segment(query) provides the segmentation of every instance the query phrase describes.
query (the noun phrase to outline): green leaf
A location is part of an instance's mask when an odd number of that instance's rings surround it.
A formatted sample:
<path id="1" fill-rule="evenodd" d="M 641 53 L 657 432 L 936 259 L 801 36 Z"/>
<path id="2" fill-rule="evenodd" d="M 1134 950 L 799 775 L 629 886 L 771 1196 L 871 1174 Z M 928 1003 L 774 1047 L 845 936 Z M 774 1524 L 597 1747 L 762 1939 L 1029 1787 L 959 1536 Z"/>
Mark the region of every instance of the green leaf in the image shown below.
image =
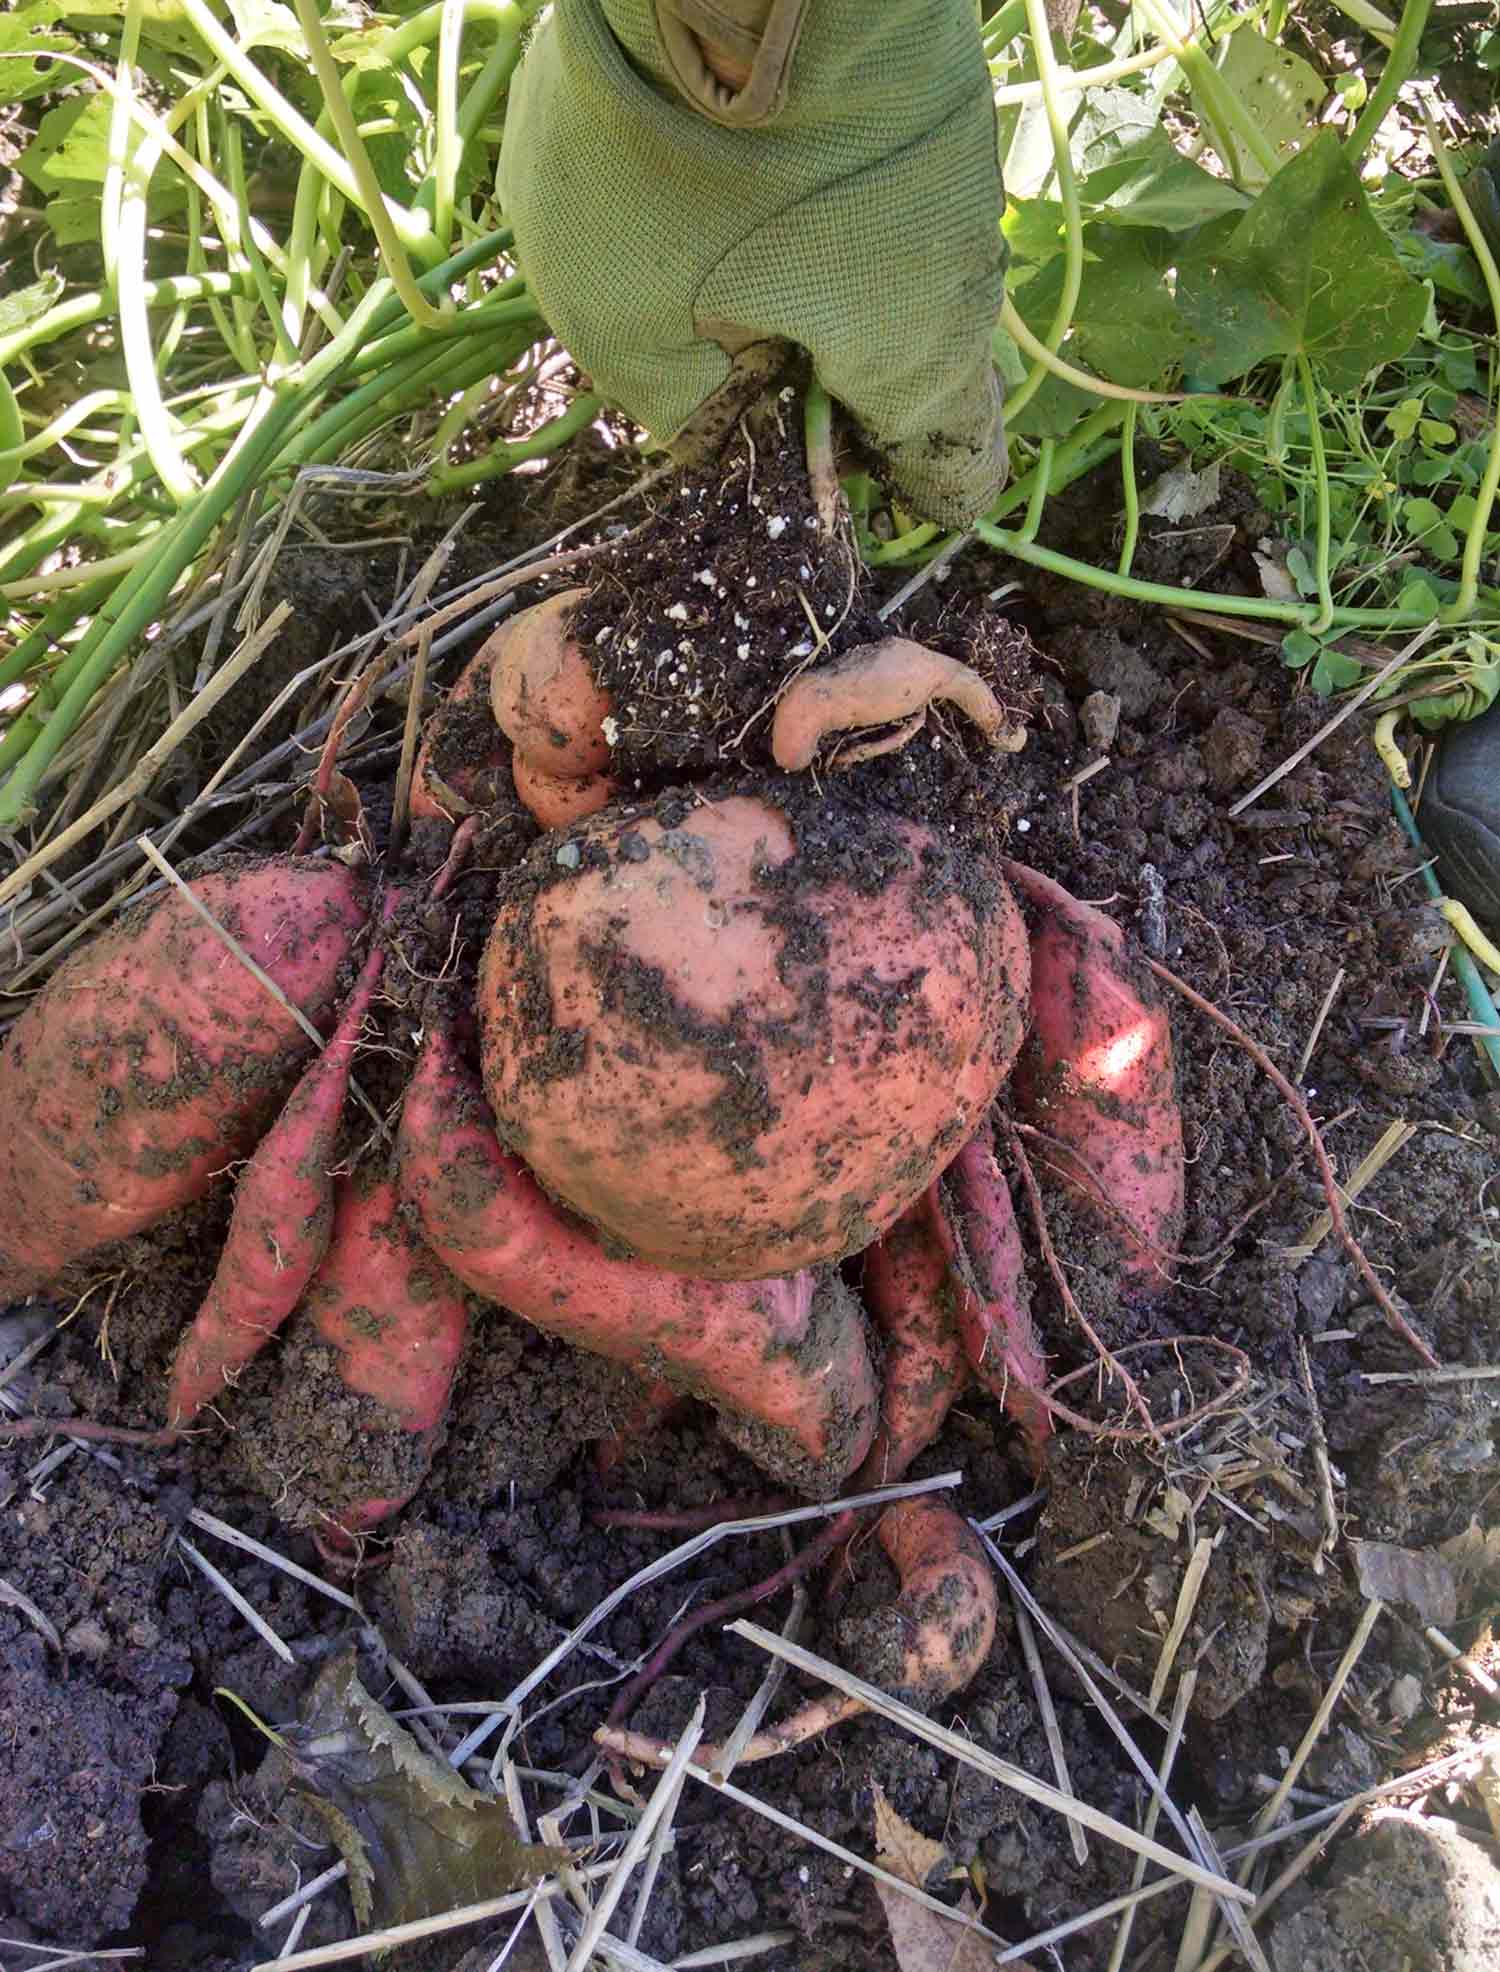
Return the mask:
<path id="1" fill-rule="evenodd" d="M 1419 536 L 1443 522 L 1443 514 L 1434 502 L 1424 497 L 1410 497 L 1403 502 L 1402 514 L 1404 523 L 1414 535 Z"/>
<path id="2" fill-rule="evenodd" d="M 360 1926 L 396 1924 L 504 1894 L 566 1862 L 566 1852 L 521 1843 L 505 1802 L 475 1792 L 444 1762 L 430 1755 L 362 1688 L 352 1648 L 325 1665 L 306 1701 L 302 1723 L 285 1734 L 283 1744 L 303 1787 L 349 1867 L 351 1897 Z"/>
<path id="3" fill-rule="evenodd" d="M 55 26 L 63 10 L 54 0 L 35 0 L 35 4 L 23 6 L 1 17 L 0 21 L 0 105 L 16 104 L 56 88 L 63 77 L 57 65 L 46 59 L 52 53 L 76 50 L 78 44 L 72 35 Z"/>
<path id="4" fill-rule="evenodd" d="M 1278 168 L 1307 146 L 1317 129 L 1317 114 L 1328 89 L 1324 81 L 1300 56 L 1262 36 L 1251 27 L 1235 32 L 1217 65 L 1220 75 L 1275 152 Z M 1266 182 L 1268 174 L 1242 144 L 1238 160 L 1240 181 L 1256 189 Z M 1213 124 L 1205 123 L 1205 130 L 1213 139 Z"/>
<path id="5" fill-rule="evenodd" d="M 1059 202 L 1037 198 L 1008 204 L 1002 220 L 1002 232 L 1016 261 L 1044 263 L 1063 251 L 1065 243 L 1063 208 Z"/>
<path id="6" fill-rule="evenodd" d="M 1389 430 L 1399 439 L 1406 440 L 1412 437 L 1422 416 L 1424 406 L 1422 398 L 1410 397 L 1404 399 L 1393 409 L 1386 414 L 1385 422 Z"/>
<path id="7" fill-rule="evenodd" d="M 79 183 L 102 185 L 105 176 L 111 107 L 108 96 L 99 92 L 67 99 L 42 116 L 35 136 L 17 162 L 22 175 L 45 194 L 74 190 Z"/>
<path id="8" fill-rule="evenodd" d="M 1179 361 L 1185 344 L 1176 306 L 1165 277 L 1174 257 L 1171 235 L 1147 229 L 1091 225 L 1085 236 L 1092 257 L 1086 262 L 1070 340 L 1063 351 L 1067 359 L 1124 386 L 1145 387 L 1158 383 Z M 1016 306 L 1035 333 L 1045 335 L 1062 290 L 1064 271 L 1062 259 L 1054 259 L 1016 297 Z"/>
<path id="9" fill-rule="evenodd" d="M 40 279 L 17 291 L 0 296 L 0 337 L 7 337 L 43 316 L 62 295 L 65 285 L 63 277 L 50 269 Z"/>
<path id="10" fill-rule="evenodd" d="M 1241 220 L 1216 222 L 1201 230 L 1179 263 L 1178 303 L 1190 336 L 1189 368 L 1205 383 L 1223 383 L 1273 356 L 1302 353 L 1319 366 L 1331 391 L 1354 391 L 1372 369 L 1407 352 L 1421 329 L 1428 304 L 1423 286 L 1402 272 L 1334 133 L 1326 130 L 1278 173 Z"/>
<path id="11" fill-rule="evenodd" d="M 1419 422 L 1418 431 L 1423 444 L 1430 447 L 1451 445 L 1456 441 L 1457 433 L 1455 427 L 1450 423 L 1432 418 L 1424 418 Z"/>
<path id="12" fill-rule="evenodd" d="M 1346 108 L 1356 113 L 1363 107 L 1368 97 L 1368 85 L 1362 72 L 1356 71 L 1337 75 L 1333 79 L 1333 88 Z"/>
<path id="13" fill-rule="evenodd" d="M 1322 652 L 1323 647 L 1320 640 L 1298 627 L 1290 631 L 1283 637 L 1281 647 L 1284 663 L 1288 669 L 1302 669 Z"/>
<path id="14" fill-rule="evenodd" d="M 1423 621 L 1435 621 L 1441 611 L 1441 600 L 1429 582 L 1421 576 L 1412 576 L 1404 583 L 1398 599 L 1398 609 L 1418 615 Z"/>
<path id="15" fill-rule="evenodd" d="M 1487 304 L 1487 290 L 1477 262 L 1467 244 L 1435 240 L 1423 233 L 1412 231 L 1397 238 L 1395 246 L 1400 264 L 1416 278 L 1430 281 L 1437 292 L 1480 306 Z"/>
<path id="16" fill-rule="evenodd" d="M 1106 216 L 1114 223 L 1183 232 L 1227 212 L 1243 212 L 1248 202 L 1244 194 L 1178 152 L 1148 99 L 1127 89 L 1106 87 L 1090 92 L 1074 130 L 1071 146 L 1085 216 Z"/>
<path id="17" fill-rule="evenodd" d="M 1358 682 L 1363 674 L 1362 667 L 1357 660 L 1332 648 L 1323 648 L 1311 674 L 1312 687 L 1321 696 L 1327 696 L 1336 690 L 1343 689 Z"/>

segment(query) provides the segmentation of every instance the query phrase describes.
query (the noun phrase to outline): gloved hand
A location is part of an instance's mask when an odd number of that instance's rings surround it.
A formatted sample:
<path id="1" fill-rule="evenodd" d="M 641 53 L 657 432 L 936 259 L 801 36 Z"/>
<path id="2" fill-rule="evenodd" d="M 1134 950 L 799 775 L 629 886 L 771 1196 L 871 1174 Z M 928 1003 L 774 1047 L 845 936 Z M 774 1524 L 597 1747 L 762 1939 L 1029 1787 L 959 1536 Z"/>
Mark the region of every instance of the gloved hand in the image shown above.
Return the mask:
<path id="1" fill-rule="evenodd" d="M 553 329 L 601 391 L 665 443 L 692 432 L 730 380 L 731 358 L 767 341 L 803 344 L 829 394 L 847 407 L 905 500 L 927 518 L 961 526 L 987 507 L 1005 480 L 1002 397 L 989 346 L 1003 296 L 1002 192 L 995 121 L 973 0 L 556 0 L 512 84 L 499 181 L 522 269 Z"/>

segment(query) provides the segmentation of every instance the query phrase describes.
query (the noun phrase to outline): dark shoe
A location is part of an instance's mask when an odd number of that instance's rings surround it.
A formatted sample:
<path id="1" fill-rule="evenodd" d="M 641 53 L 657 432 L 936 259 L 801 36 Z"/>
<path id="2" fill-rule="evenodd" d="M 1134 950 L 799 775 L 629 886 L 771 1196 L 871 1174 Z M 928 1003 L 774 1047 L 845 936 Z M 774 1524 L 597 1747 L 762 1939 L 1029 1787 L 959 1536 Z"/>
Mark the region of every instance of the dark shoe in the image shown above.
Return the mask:
<path id="1" fill-rule="evenodd" d="M 1419 822 L 1423 838 L 1439 858 L 1439 875 L 1447 891 L 1461 901 L 1493 931 L 1500 926 L 1500 705 L 1499 701 L 1478 718 L 1445 734 L 1422 799 Z"/>

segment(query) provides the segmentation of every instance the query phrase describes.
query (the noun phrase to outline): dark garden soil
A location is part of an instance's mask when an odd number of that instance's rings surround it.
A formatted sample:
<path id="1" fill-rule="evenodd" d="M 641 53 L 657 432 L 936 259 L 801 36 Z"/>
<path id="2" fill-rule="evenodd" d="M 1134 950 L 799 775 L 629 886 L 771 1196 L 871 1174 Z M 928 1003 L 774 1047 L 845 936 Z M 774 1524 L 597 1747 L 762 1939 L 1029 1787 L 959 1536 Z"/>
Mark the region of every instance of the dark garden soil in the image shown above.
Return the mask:
<path id="1" fill-rule="evenodd" d="M 360 1410 L 296 1327 L 247 1372 L 209 1431 L 172 1453 L 0 1443 L 0 1936 L 64 1946 L 141 1945 L 152 1970 L 242 1968 L 274 1954 L 286 1932 L 254 1920 L 337 1858 L 277 1754 L 220 1691 L 279 1726 L 339 1646 L 357 1640 L 366 1684 L 393 1709 L 407 1704 L 388 1653 L 442 1705 L 500 1699 L 609 1591 L 681 1537 L 596 1525 L 601 1507 L 683 1508 L 763 1494 L 766 1481 L 691 1406 L 600 1480 L 587 1450 L 630 1405 L 631 1379 L 487 1308 L 476 1323 L 444 1447 L 357 1589 L 364 1617 L 187 1521 L 196 1507 L 326 1577 L 305 1523 L 337 1479 L 398 1480 Z M 1328 716 L 1264 647 L 967 553 L 889 625 L 975 664 L 1032 731 L 1022 754 L 986 757 L 955 715 L 844 778 L 847 799 L 939 822 L 969 859 L 1001 846 L 1103 907 L 1297 1075 L 1344 1179 L 1394 1123 L 1414 1128 L 1351 1210 L 1353 1229 L 1410 1320 L 1444 1364 L 1500 1359 L 1496 1102 L 1471 1043 L 1444 1030 L 1467 1011 L 1450 979 L 1431 991 L 1440 946 L 1361 717 L 1351 719 L 1237 819 L 1228 808 Z M 1214 1336 L 1246 1352 L 1253 1378 L 1231 1407 L 1159 1448 L 1059 1435 L 1041 1503 L 1002 1530 L 1040 1603 L 1138 1692 L 1148 1691 L 1194 1548 L 1212 1543 L 1206 1578 L 1176 1661 L 1198 1672 L 1173 1794 L 1231 1844 L 1298 1743 L 1364 1608 L 1352 1541 L 1427 1550 L 1496 1521 L 1495 1384 L 1366 1383 L 1366 1373 L 1418 1369 L 1335 1238 L 1299 1255 L 1325 1198 L 1284 1102 L 1241 1048 L 1182 1002 L 1171 1007 L 1189 1163 L 1187 1220 L 1175 1285 L 1147 1308 L 1119 1294 L 1107 1238 L 1048 1192 L 1050 1230 L 1079 1297 L 1166 1420 L 1221 1389 L 1228 1357 L 1177 1338 Z M 682 782 L 766 775 L 767 703 L 789 666 L 880 634 L 874 612 L 898 581 L 854 583 L 849 556 L 820 546 L 797 446 L 771 419 L 755 448 L 661 487 L 649 521 L 591 570 L 579 630 L 615 693 L 628 791 L 648 805 Z M 861 1722 L 736 1780 L 826 1837 L 872 1855 L 871 1787 L 949 1852 L 993 1928 L 1016 1940 L 1128 1889 L 1133 1858 L 1097 1836 L 1079 1861 L 1063 1821 L 884 1723 Z M 794 1939 L 749 1962 L 773 1972 L 890 1971 L 891 1945 L 871 1883 L 839 1861 L 690 1783 L 638 1942 L 657 1961 L 776 1929 Z M 229 1208 L 226 1188 L 87 1270 L 78 1315 L 12 1384 L 35 1412 L 159 1424 L 168 1353 L 210 1278 Z M 1500 1577 L 1478 1543 L 1441 1616 L 1390 1601 L 1298 1785 L 1332 1801 L 1463 1745 L 1498 1709 L 1423 1638 L 1424 1622 L 1485 1655 Z M 533 1696 L 513 1754 L 531 1773 L 565 1775 L 608 1708 L 612 1685 L 689 1607 L 761 1578 L 786 1558 L 776 1534 L 724 1542 L 624 1602 Z M 512 482 L 461 546 L 466 567 L 500 561 L 619 490 L 618 453 Z M 1053 1771 L 1033 1686 L 1008 1614 L 981 1676 L 942 1714 L 981 1746 L 1049 1780 Z M 708 1628 L 636 1711 L 638 1728 L 674 1737 L 705 1690 L 709 1736 L 732 1726 L 766 1668 L 755 1650 Z M 1035 1483 L 1004 1414 L 971 1393 L 917 1472 L 962 1469 L 961 1508 L 982 1517 L 1025 1497 Z M 1247 590 L 1268 520 L 1234 491 L 1202 524 L 1142 540 L 1138 575 Z M 1100 1809 L 1138 1823 L 1145 1790 L 1079 1685 L 1046 1656 L 1073 1787 Z M 383 600 L 389 567 L 329 568 L 307 548 L 288 553 L 281 579 L 300 604 L 294 669 L 345 634 L 360 584 Z M 868 1540 L 811 1596 L 804 1642 L 837 1657 L 841 1625 L 890 1590 L 881 1553 Z M 482 880 L 448 913 L 412 920 L 413 974 L 475 963 L 492 894 Z M 1049 506 L 1044 539 L 1091 560 L 1111 560 L 1117 482 L 1106 472 Z M 1041 1336 L 1059 1376 L 1091 1359 L 1054 1299 L 1026 1215 Z M 1169 1968 L 1187 1904 L 1179 1891 L 1141 1909 L 1128 1962 Z M 508 1930 L 480 1926 L 388 1962 L 483 1972 Z M 397 1099 L 421 1001 L 359 1072 L 382 1109 Z M 1349 1965 L 1399 1962 L 1359 1953 L 1358 1926 L 1386 1923 L 1378 1895 L 1348 1892 L 1335 1931 Z M 191 1541 L 290 1647 L 283 1662 L 182 1552 Z M 1277 1972 L 1305 1963 L 1322 1919 L 1291 1900 L 1275 1940 Z M 313 1903 L 302 1947 L 355 1930 L 341 1884 Z M 72 1304 L 63 1297 L 0 1325 L 0 1366 Z M 1060 1947 L 1070 1972 L 1104 1967 L 1114 1931 L 1106 1922 Z M 1159 1758 L 1176 1672 L 1150 1718 L 1120 1701 L 1147 1760 Z M 1473 1796 L 1457 1792 L 1436 1811 L 1488 1838 Z M 490 844 L 513 864 L 535 833 L 509 817 Z M 1108 1388 L 1081 1377 L 1067 1399 L 1109 1417 Z M 530 1812 L 549 1813 L 567 1779 L 526 1781 Z M 1325 1553 L 1323 1439 L 1339 1522 Z"/>

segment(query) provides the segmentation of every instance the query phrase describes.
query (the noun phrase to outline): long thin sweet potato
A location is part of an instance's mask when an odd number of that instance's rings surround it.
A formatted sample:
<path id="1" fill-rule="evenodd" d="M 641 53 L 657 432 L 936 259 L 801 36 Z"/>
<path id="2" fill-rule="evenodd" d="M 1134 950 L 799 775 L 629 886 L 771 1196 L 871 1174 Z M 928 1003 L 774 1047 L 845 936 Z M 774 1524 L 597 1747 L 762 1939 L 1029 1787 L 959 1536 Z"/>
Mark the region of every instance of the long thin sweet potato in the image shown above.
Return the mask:
<path id="1" fill-rule="evenodd" d="M 399 1142 L 402 1194 L 417 1208 L 428 1245 L 459 1279 L 520 1317 L 594 1353 L 627 1363 L 648 1377 L 669 1376 L 687 1392 L 713 1402 L 729 1435 L 766 1469 L 817 1497 L 830 1495 L 863 1457 L 875 1427 L 876 1393 L 861 1314 L 835 1275 L 821 1280 L 809 1273 L 758 1282 L 710 1283 L 610 1257 L 587 1230 L 554 1207 L 519 1160 L 502 1154 L 476 1077 L 464 1064 L 446 1027 L 431 1026 L 404 1103 Z"/>
<path id="2" fill-rule="evenodd" d="M 324 1051 L 309 1067 L 239 1178 L 232 1220 L 212 1284 L 175 1356 L 167 1409 L 169 1425 L 184 1426 L 248 1363 L 298 1304 L 327 1250 L 333 1222 L 333 1164 L 352 1060 L 383 966 L 383 950 L 373 951 Z"/>
<path id="3" fill-rule="evenodd" d="M 866 1305 L 885 1338 L 880 1427 L 860 1475 L 860 1484 L 874 1486 L 902 1479 L 912 1460 L 938 1436 L 950 1408 L 967 1380 L 967 1365 L 957 1323 L 957 1288 L 935 1185 L 930 1187 L 864 1256 L 863 1292 Z"/>
<path id="4" fill-rule="evenodd" d="M 351 1537 L 367 1531 L 408 1501 L 421 1483 L 440 1438 L 467 1331 L 467 1303 L 462 1289 L 407 1223 L 394 1178 L 342 1179 L 338 1187 L 331 1244 L 305 1298 L 305 1309 L 319 1338 L 336 1351 L 343 1385 L 382 1408 L 368 1428 L 402 1435 L 403 1468 L 411 1480 L 398 1495 L 341 1502 L 332 1516 L 337 1533 Z"/>
<path id="5" fill-rule="evenodd" d="M 1033 1466 L 1040 1472 L 1051 1427 L 1050 1414 L 1043 1399 L 1045 1366 L 1031 1318 L 1024 1257 L 1008 1187 L 990 1149 L 988 1125 L 960 1154 L 946 1175 L 945 1189 L 952 1202 L 958 1238 L 957 1323 L 968 1365 L 1023 1431 Z"/>
<path id="6" fill-rule="evenodd" d="M 291 1016 L 174 890 L 144 911 L 131 913 L 65 963 L 18 1021 L 0 1056 L 0 1291 L 15 1297 L 31 1291 L 100 1245 L 136 1232 L 205 1191 L 216 1174 L 250 1147 L 278 1108 L 313 1045 Z M 368 909 L 364 883 L 341 865 L 278 859 L 206 876 L 193 885 L 199 899 L 313 1023 L 323 1022 L 337 1002 L 339 978 Z"/>
<path id="7" fill-rule="evenodd" d="M 1006 875 L 1037 912 L 1032 941 L 1032 1027 L 1012 1083 L 1028 1119 L 1062 1152 L 1057 1165 L 1063 1182 L 1107 1225 L 1125 1252 L 1127 1272 L 1143 1285 L 1159 1285 L 1165 1277 L 1163 1257 L 1180 1236 L 1184 1191 L 1182 1127 L 1176 1095 L 1170 1022 L 1154 986 L 1142 969 L 1130 966 L 1123 933 L 1114 922 L 1035 870 L 1007 860 Z"/>

